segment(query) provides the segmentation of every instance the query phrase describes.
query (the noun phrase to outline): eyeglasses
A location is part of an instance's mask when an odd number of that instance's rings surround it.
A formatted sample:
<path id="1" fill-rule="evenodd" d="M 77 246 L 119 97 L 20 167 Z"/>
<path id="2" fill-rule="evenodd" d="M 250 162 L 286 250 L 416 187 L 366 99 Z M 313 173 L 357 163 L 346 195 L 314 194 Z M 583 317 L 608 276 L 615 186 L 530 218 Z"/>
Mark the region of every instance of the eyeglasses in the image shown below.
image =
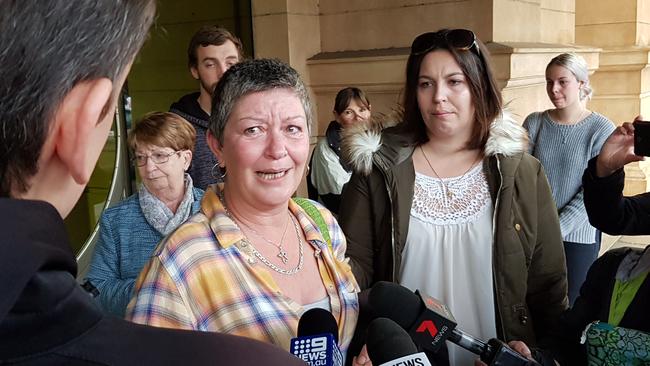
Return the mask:
<path id="1" fill-rule="evenodd" d="M 132 161 L 136 166 L 141 167 L 146 165 L 149 158 L 156 164 L 162 164 L 167 162 L 171 156 L 180 152 L 181 152 L 179 149 L 178 151 L 174 151 L 170 153 L 159 153 L 157 152 L 150 155 L 146 155 L 136 154 L 132 159 Z"/>
<path id="2" fill-rule="evenodd" d="M 454 29 L 435 32 L 430 32 L 422 34 L 415 38 L 411 47 L 411 55 L 421 55 L 441 46 L 445 46 L 464 51 L 470 50 L 474 51 L 477 56 L 481 57 L 480 51 L 475 34 L 471 30 L 463 29 Z"/>

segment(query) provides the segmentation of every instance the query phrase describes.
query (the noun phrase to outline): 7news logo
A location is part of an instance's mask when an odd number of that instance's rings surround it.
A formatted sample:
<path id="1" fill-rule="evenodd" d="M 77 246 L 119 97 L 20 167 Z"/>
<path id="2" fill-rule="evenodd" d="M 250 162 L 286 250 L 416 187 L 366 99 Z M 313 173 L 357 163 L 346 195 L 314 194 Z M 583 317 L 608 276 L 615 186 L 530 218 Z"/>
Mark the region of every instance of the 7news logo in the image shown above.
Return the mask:
<path id="1" fill-rule="evenodd" d="M 433 321 L 429 320 L 425 320 L 420 324 L 416 330 L 416 332 L 420 333 L 424 333 L 425 331 L 429 333 L 431 337 L 435 337 L 438 332 L 438 330 Z"/>
<path id="2" fill-rule="evenodd" d="M 442 324 L 439 329 L 437 325 L 431 320 L 423 320 L 415 329 L 415 333 L 420 341 L 424 344 L 428 343 L 431 347 L 431 350 L 436 351 L 441 345 L 445 339 L 447 333 L 450 329 L 446 324 Z"/>

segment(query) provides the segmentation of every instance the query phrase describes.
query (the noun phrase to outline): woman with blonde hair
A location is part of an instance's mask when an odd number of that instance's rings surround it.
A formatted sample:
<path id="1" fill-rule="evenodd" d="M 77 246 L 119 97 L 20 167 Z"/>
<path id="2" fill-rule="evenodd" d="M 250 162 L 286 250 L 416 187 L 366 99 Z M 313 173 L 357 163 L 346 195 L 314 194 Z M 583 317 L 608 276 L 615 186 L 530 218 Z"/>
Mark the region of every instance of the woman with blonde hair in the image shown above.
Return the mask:
<path id="1" fill-rule="evenodd" d="M 546 91 L 555 108 L 540 112 L 534 112 L 525 119 L 523 126 L 528 130 L 531 141 L 529 152 L 540 160 L 545 169 L 557 208 L 564 245 L 567 270 L 569 303 L 573 304 L 586 277 L 588 269 L 597 257 L 600 247 L 600 234 L 589 222 L 583 199 L 582 174 L 590 159 L 598 155 L 603 144 L 614 129 L 613 123 L 603 115 L 587 109 L 586 104 L 593 94 L 589 81 L 587 64 L 581 56 L 571 53 L 564 53 L 552 58 L 546 69 Z"/>

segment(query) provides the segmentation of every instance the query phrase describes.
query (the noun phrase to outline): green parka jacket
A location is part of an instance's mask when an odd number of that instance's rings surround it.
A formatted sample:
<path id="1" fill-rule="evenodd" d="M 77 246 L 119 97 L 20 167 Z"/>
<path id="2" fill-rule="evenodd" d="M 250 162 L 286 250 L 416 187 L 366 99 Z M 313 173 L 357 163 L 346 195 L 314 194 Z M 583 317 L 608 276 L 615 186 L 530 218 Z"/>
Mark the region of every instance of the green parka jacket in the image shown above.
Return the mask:
<path id="1" fill-rule="evenodd" d="M 530 345 L 535 345 L 537 339 L 544 335 L 547 326 L 558 319 L 561 312 L 567 308 L 567 284 L 564 252 L 556 207 L 543 169 L 539 161 L 527 153 L 528 138 L 524 129 L 504 114 L 503 118 L 493 121 L 485 148 L 484 168 L 494 206 L 493 221 L 493 238 L 485 238 L 493 242 L 493 279 L 498 338 L 505 340 L 522 340 Z M 353 271 L 362 289 L 371 287 L 377 281 L 399 281 L 401 261 L 409 227 L 409 217 L 413 198 L 415 174 L 412 156 L 415 147 L 393 127 L 383 130 L 381 125 L 371 125 L 350 130 L 344 135 L 343 152 L 355 171 L 344 191 L 338 220 L 346 236 L 348 244 L 346 256 L 350 257 Z M 437 275 L 433 267 L 430 273 L 422 275 Z"/>

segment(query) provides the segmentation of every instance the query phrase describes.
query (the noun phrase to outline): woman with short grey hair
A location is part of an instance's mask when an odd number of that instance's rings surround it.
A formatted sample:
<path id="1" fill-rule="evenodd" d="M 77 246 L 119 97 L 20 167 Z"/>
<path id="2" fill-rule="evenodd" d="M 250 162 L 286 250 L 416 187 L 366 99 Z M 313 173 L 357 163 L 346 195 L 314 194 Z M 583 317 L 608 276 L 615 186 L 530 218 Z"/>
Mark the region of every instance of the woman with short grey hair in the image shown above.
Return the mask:
<path id="1" fill-rule="evenodd" d="M 296 336 L 299 318 L 307 309 L 322 308 L 331 312 L 338 323 L 340 346 L 344 353 L 351 340 L 358 314 L 357 284 L 345 259 L 346 243 L 343 233 L 331 213 L 317 202 L 292 197 L 302 179 L 309 152 L 309 134 L 312 119 L 309 95 L 295 70 L 278 60 L 248 60 L 231 67 L 216 85 L 207 142 L 219 162 L 218 173 L 224 182 L 209 187 L 202 201 L 200 212 L 179 228 L 160 245 L 141 274 L 134 299 L 129 306 L 128 315 L 134 322 L 166 327 L 230 333 L 273 343 L 288 350 L 291 338 Z"/>
<path id="2" fill-rule="evenodd" d="M 605 116 L 587 109 L 586 104 L 593 92 L 589 82 L 587 62 L 580 56 L 572 53 L 565 53 L 552 58 L 546 69 L 546 89 L 550 100 L 555 108 L 530 114 L 525 120 L 523 125 L 528 130 L 531 142 L 529 152 L 540 160 L 546 172 L 558 211 L 566 256 L 569 302 L 573 305 L 590 266 L 596 260 L 600 247 L 600 234 L 589 223 L 583 200 L 582 174 L 591 158 L 598 155 L 603 144 L 614 129 L 613 123 Z"/>

